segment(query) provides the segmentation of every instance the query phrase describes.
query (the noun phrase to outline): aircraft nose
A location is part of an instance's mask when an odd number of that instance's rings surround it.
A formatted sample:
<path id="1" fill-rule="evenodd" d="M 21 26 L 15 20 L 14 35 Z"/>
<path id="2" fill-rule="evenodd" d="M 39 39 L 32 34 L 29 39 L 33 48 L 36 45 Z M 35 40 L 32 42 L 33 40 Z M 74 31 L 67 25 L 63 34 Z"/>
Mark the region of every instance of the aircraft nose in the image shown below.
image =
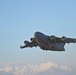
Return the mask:
<path id="1" fill-rule="evenodd" d="M 39 36 L 39 32 L 35 32 L 34 35 L 35 38 L 38 38 Z"/>

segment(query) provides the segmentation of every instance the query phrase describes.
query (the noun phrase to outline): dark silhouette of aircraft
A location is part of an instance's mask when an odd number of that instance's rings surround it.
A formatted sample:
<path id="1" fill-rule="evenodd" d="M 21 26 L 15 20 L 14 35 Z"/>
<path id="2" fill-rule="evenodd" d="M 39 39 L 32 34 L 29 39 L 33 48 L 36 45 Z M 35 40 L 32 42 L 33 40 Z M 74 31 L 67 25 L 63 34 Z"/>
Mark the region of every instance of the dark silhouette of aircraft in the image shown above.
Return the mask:
<path id="1" fill-rule="evenodd" d="M 76 39 L 72 38 L 68 38 L 64 36 L 60 37 L 62 38 L 58 37 L 54 36 L 55 35 L 48 36 L 40 32 L 35 32 L 34 34 L 34 38 L 29 39 L 32 41 L 30 42 L 26 40 L 24 42 L 25 45 L 24 46 L 20 46 L 21 50 L 23 48 L 29 47 L 33 48 L 31 47 L 37 47 L 37 46 L 44 50 L 58 51 L 65 51 L 65 48 L 64 47 L 67 42 L 68 44 L 71 43 L 76 43 Z"/>

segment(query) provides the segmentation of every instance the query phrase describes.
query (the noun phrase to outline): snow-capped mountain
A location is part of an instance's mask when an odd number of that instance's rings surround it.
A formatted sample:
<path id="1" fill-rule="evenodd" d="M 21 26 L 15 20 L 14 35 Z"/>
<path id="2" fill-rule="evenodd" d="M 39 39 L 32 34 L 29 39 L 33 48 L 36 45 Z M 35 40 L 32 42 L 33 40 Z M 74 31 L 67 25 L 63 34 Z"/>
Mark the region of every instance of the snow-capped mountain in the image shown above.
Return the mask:
<path id="1" fill-rule="evenodd" d="M 67 66 L 63 65 L 59 65 L 55 63 L 51 62 L 47 62 L 49 63 L 43 63 L 39 65 L 28 65 L 20 66 L 16 66 L 8 65 L 2 68 L 0 68 L 0 75 L 76 75 L 76 69 L 73 69 Z"/>

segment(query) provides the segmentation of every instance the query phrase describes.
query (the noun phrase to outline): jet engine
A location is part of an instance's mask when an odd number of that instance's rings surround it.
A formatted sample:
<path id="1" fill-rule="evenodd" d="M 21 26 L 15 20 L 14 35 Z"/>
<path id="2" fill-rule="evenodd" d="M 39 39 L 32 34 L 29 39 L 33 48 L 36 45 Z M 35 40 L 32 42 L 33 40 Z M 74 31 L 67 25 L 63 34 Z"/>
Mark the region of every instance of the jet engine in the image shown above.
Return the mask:
<path id="1" fill-rule="evenodd" d="M 56 37 L 53 35 L 51 35 L 50 38 L 53 42 L 54 41 L 56 40 Z"/>
<path id="2" fill-rule="evenodd" d="M 33 44 L 34 44 L 35 48 L 37 46 L 37 42 L 36 42 L 35 38 L 30 38 L 30 39 L 32 43 Z"/>
<path id="3" fill-rule="evenodd" d="M 34 41 L 34 38 L 30 38 L 31 41 Z"/>
<path id="4" fill-rule="evenodd" d="M 62 36 L 61 40 L 64 42 L 68 41 L 66 40 L 68 39 L 64 36 Z"/>
<path id="5" fill-rule="evenodd" d="M 29 41 L 24 41 L 24 44 L 29 44 Z"/>

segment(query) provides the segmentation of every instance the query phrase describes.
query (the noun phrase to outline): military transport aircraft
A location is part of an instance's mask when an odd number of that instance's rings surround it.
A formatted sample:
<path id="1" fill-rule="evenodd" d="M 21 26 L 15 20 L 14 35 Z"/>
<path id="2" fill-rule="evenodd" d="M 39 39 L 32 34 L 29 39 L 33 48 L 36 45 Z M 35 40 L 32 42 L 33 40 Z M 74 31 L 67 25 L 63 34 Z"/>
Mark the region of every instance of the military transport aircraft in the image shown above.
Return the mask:
<path id="1" fill-rule="evenodd" d="M 33 48 L 31 47 L 37 47 L 37 46 L 44 50 L 58 51 L 65 51 L 65 48 L 64 47 L 67 42 L 68 44 L 71 43 L 76 43 L 76 39 L 72 38 L 68 38 L 64 36 L 60 37 L 62 38 L 58 37 L 54 36 L 55 35 L 48 36 L 40 32 L 35 32 L 34 34 L 34 38 L 29 39 L 32 41 L 30 42 L 26 40 L 24 42 L 25 45 L 24 46 L 20 46 L 21 50 L 23 48 L 29 47 Z"/>

